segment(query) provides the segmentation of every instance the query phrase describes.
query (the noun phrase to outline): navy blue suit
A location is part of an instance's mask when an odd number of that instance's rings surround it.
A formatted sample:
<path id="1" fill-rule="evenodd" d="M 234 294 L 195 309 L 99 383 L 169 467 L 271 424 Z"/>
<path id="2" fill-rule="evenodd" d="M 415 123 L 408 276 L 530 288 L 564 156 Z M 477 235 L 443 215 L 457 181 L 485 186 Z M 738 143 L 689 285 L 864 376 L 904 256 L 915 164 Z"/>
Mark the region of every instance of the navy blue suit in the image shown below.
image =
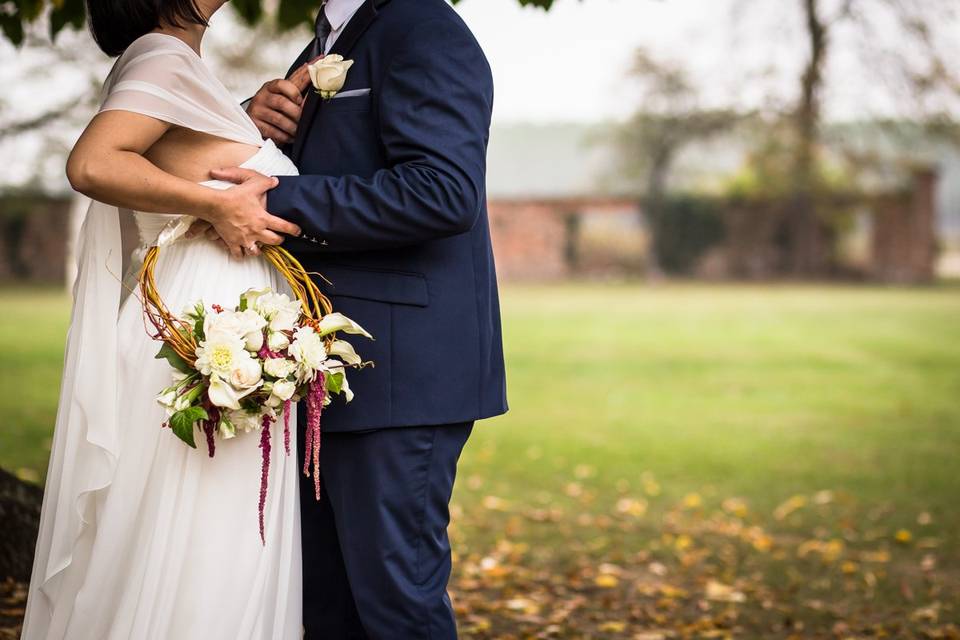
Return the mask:
<path id="1" fill-rule="evenodd" d="M 331 50 L 355 61 L 340 97 L 325 102 L 309 89 L 291 154 L 302 175 L 283 178 L 268 197 L 268 211 L 301 225 L 305 236 L 286 243 L 308 270 L 319 272 L 333 284 L 318 281 L 338 310 L 361 323 L 376 340 L 351 339 L 360 354 L 376 365 L 349 375 L 357 399 L 350 406 L 337 402 L 324 412 L 322 462 L 325 495 L 317 505 L 307 483 L 302 495 L 305 589 L 304 614 L 308 637 L 451 638 L 457 635 L 445 589 L 450 570 L 447 509 L 458 457 L 475 421 L 507 411 L 496 278 L 486 209 L 485 162 L 493 95 L 491 73 L 482 51 L 465 24 L 443 0 L 368 0 L 351 19 Z M 309 56 L 309 46 L 291 68 L 296 69 Z"/>

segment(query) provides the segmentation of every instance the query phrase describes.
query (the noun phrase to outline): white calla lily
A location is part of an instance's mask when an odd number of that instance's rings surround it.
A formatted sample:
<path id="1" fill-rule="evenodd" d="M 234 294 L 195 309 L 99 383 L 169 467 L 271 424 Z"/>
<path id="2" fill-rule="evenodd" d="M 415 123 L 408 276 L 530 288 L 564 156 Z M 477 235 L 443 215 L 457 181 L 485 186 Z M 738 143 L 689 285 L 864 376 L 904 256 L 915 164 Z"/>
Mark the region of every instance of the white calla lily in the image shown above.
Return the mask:
<path id="1" fill-rule="evenodd" d="M 334 312 L 324 316 L 319 323 L 318 327 L 320 336 L 325 336 L 335 332 L 342 331 L 345 333 L 361 335 L 372 339 L 372 336 L 358 324 L 349 318 L 338 312 Z"/>
<path id="2" fill-rule="evenodd" d="M 329 348 L 329 355 L 338 357 L 346 364 L 355 366 L 362 364 L 362 359 L 356 352 L 354 348 L 349 342 L 342 340 L 335 340 Z"/>

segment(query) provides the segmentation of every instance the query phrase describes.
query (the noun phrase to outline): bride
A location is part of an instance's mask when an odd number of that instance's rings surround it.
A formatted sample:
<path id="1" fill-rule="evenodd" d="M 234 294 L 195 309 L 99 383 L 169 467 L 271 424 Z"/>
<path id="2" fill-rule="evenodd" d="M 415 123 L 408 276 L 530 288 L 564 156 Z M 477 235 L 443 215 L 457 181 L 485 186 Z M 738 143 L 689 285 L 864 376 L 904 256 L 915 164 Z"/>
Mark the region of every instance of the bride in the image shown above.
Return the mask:
<path id="1" fill-rule="evenodd" d="M 258 243 L 279 244 L 286 235 L 299 235 L 299 228 L 264 211 L 265 195 L 277 179 L 266 177 L 237 186 L 208 180 L 211 169 L 238 164 L 268 176 L 296 174 L 295 166 L 269 141 L 264 140 L 251 120 L 202 61 L 199 52 L 207 20 L 225 0 L 88 0 L 94 39 L 107 54 L 120 56 L 105 83 L 100 110 L 79 139 L 68 161 L 67 174 L 74 188 L 94 199 L 83 225 L 79 268 L 58 413 L 23 635 L 23 639 L 234 639 L 299 638 L 301 634 L 301 561 L 296 454 L 273 447 L 266 514 L 266 542 L 262 545 L 257 524 L 260 456 L 259 438 L 242 435 L 218 445 L 215 458 L 186 446 L 161 426 L 167 416 L 154 397 L 170 380 L 170 365 L 154 358 L 159 347 L 144 329 L 140 300 L 127 292 L 145 248 L 163 241 L 154 276 L 166 304 L 176 311 L 197 300 L 234 307 L 240 293 L 250 288 L 284 289 L 280 278 L 258 255 Z M 223 241 L 184 234 L 194 218 L 211 224 Z"/>

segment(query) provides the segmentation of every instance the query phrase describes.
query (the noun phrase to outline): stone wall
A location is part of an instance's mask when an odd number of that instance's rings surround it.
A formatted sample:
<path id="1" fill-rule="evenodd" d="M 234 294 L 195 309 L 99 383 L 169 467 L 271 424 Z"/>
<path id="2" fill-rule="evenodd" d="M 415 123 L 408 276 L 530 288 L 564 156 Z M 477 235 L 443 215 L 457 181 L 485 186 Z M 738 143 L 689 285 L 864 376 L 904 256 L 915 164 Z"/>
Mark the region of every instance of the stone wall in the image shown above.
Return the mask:
<path id="1" fill-rule="evenodd" d="M 54 284 L 63 282 L 67 260 L 70 222 L 70 200 L 43 196 L 28 196 L 19 195 L 0 198 L 0 283 L 11 281 Z"/>
<path id="2" fill-rule="evenodd" d="M 622 275 L 641 271 L 645 268 L 649 245 L 647 233 L 642 224 L 638 205 L 634 199 L 584 198 L 572 199 L 495 199 L 488 204 L 492 238 L 499 279 L 503 281 L 557 280 L 574 276 Z"/>
<path id="3" fill-rule="evenodd" d="M 870 269 L 870 274 L 874 280 L 891 283 L 924 283 L 934 280 L 938 251 L 936 233 L 935 206 L 936 172 L 929 170 L 921 170 L 914 173 L 913 188 L 902 194 L 895 194 L 878 199 L 874 207 Z"/>

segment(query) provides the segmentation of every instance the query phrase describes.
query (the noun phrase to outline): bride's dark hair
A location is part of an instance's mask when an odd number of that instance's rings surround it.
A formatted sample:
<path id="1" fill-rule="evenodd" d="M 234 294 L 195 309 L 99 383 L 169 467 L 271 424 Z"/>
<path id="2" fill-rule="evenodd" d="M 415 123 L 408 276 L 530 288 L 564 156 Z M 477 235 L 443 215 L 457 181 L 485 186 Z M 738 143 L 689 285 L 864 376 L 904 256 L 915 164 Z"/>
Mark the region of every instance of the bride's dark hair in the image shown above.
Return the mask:
<path id="1" fill-rule="evenodd" d="M 91 30 L 96 43 L 107 55 L 114 56 L 120 55 L 126 48 L 138 38 L 152 31 L 162 24 L 181 27 L 185 23 L 207 25 L 207 21 L 196 5 L 194 0 L 87 0 L 87 8 Z"/>

